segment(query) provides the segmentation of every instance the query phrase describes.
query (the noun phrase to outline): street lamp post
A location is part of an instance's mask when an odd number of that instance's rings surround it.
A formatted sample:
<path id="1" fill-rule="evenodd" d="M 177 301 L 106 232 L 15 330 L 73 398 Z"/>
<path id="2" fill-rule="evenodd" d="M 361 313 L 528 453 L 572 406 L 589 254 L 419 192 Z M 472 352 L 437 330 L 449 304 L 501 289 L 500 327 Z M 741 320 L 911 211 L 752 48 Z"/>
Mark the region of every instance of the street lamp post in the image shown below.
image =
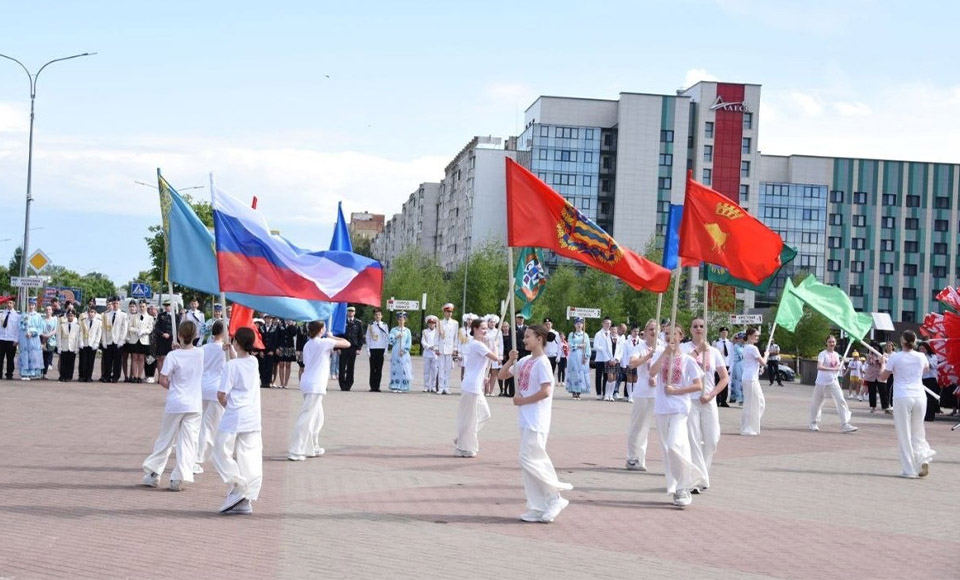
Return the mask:
<path id="1" fill-rule="evenodd" d="M 20 269 L 19 275 L 25 278 L 27 270 L 27 261 L 29 257 L 30 210 L 33 199 L 31 194 L 32 178 L 32 160 L 35 102 L 37 81 L 40 74 L 46 67 L 54 63 L 97 54 L 98 53 L 83 53 L 48 61 L 40 67 L 36 74 L 32 74 L 22 62 L 8 55 L 0 54 L 1 57 L 16 63 L 22 68 L 27 75 L 30 83 L 30 116 L 26 194 L 25 220 Z M 19 293 L 21 310 L 25 312 L 28 292 L 21 288 Z"/>

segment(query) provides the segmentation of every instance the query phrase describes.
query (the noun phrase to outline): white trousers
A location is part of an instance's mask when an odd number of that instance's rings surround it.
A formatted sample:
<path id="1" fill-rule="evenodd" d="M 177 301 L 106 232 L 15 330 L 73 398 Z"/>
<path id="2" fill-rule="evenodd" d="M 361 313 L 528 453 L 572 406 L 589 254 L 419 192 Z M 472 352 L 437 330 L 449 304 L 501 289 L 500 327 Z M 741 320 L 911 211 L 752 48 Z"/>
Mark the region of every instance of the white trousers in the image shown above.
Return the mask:
<path id="1" fill-rule="evenodd" d="M 216 437 L 213 458 L 214 464 L 223 481 L 230 486 L 230 491 L 237 490 L 248 500 L 254 501 L 258 499 L 262 483 L 262 440 L 260 431 L 237 433 L 219 431 Z"/>
<path id="2" fill-rule="evenodd" d="M 424 389 L 431 392 L 437 392 L 438 388 L 439 365 L 440 359 L 436 357 L 423 357 Z"/>
<path id="3" fill-rule="evenodd" d="M 479 443 L 478 434 L 485 424 L 491 417 L 490 409 L 485 396 L 462 391 L 458 410 L 456 447 L 460 450 L 475 453 L 479 453 Z"/>
<path id="4" fill-rule="evenodd" d="M 554 467 L 546 451 L 548 433 L 527 429 L 521 429 L 521 437 L 519 453 L 519 460 L 527 502 L 527 510 L 533 510 L 546 511 L 549 503 L 553 501 L 559 496 L 559 492 L 573 489 L 572 485 L 558 480 Z"/>
<path id="5" fill-rule="evenodd" d="M 937 453 L 930 448 L 925 438 L 925 427 L 923 422 L 926 411 L 927 401 L 925 396 L 918 397 L 894 398 L 893 403 L 894 424 L 896 432 L 903 475 L 910 476 L 916 476 L 922 464 L 930 462 Z"/>
<path id="6" fill-rule="evenodd" d="M 315 456 L 321 447 L 319 443 L 320 433 L 324 423 L 323 394 L 303 394 L 303 402 L 291 436 L 291 441 L 289 449 L 289 455 L 298 456 Z"/>
<path id="7" fill-rule="evenodd" d="M 638 461 L 640 466 L 646 467 L 646 455 L 649 431 L 654 422 L 654 397 L 637 397 L 633 401 L 627 440 L 627 461 Z"/>
<path id="8" fill-rule="evenodd" d="M 841 426 L 845 426 L 849 424 L 851 417 L 851 413 L 844 397 L 839 382 L 835 380 L 830 383 L 823 385 L 815 385 L 812 396 L 810 411 L 810 427 L 819 426 L 821 419 L 821 413 L 826 394 L 829 394 L 833 399 L 835 403 Z"/>
<path id="9" fill-rule="evenodd" d="M 196 457 L 196 463 L 201 464 L 211 459 L 214 443 L 221 419 L 224 413 L 224 407 L 217 401 L 203 400 L 203 411 L 198 440 L 198 449 Z"/>
<path id="10" fill-rule="evenodd" d="M 709 474 L 721 435 L 718 409 L 715 399 L 703 404 L 698 400 L 691 401 L 691 409 L 688 418 L 688 431 L 692 461 L 702 473 L 704 485 L 709 486 Z"/>
<path id="11" fill-rule="evenodd" d="M 169 479 L 187 482 L 194 482 L 193 469 L 196 459 L 199 431 L 201 420 L 201 413 L 164 413 L 159 434 L 156 440 L 152 454 L 145 459 L 142 465 L 144 472 L 162 474 L 165 468 L 173 447 L 177 447 L 175 466 Z"/>
<path id="12" fill-rule="evenodd" d="M 740 433 L 742 435 L 759 435 L 762 417 L 765 407 L 765 401 L 761 386 L 757 379 L 743 381 L 742 385 L 743 391 L 743 404 Z"/>
<path id="13" fill-rule="evenodd" d="M 690 450 L 687 422 L 687 415 L 679 413 L 656 415 L 659 437 L 662 445 L 664 468 L 667 484 L 667 493 L 673 494 L 680 489 L 688 490 L 692 488 L 705 485 L 704 476 L 700 469 L 692 462 Z"/>
<path id="14" fill-rule="evenodd" d="M 438 368 L 438 377 L 439 391 L 449 393 L 450 372 L 453 365 L 453 358 L 451 354 L 441 354 L 437 360 Z"/>

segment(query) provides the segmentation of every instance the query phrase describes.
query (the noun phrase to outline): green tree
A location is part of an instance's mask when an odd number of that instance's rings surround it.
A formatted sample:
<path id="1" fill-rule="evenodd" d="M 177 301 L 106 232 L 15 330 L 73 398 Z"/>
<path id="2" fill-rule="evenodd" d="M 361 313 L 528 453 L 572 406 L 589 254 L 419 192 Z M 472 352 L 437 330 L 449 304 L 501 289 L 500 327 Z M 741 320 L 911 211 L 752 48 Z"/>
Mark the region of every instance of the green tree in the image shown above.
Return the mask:
<path id="1" fill-rule="evenodd" d="M 22 246 L 18 246 L 15 250 L 13 255 L 8 265 L 8 270 L 12 276 L 20 276 L 20 271 L 22 255 Z"/>
<path id="2" fill-rule="evenodd" d="M 83 292 L 84 302 L 90 298 L 106 298 L 116 294 L 117 289 L 114 283 L 104 274 L 97 272 L 92 272 L 82 275 L 61 265 L 51 264 L 44 268 L 41 275 L 50 277 L 50 285 L 78 288 Z"/>
<path id="3" fill-rule="evenodd" d="M 375 259 L 372 253 L 371 247 L 372 245 L 372 239 L 352 233 L 350 235 L 352 248 L 354 253 L 367 257 Z"/>
<path id="4" fill-rule="evenodd" d="M 581 274 L 576 268 L 568 264 L 562 264 L 552 271 L 548 272 L 547 282 L 543 289 L 543 293 L 533 305 L 533 321 L 538 322 L 549 316 L 554 322 L 554 327 L 563 332 L 567 333 L 573 330 L 573 322 L 566 320 L 566 306 L 584 306 L 579 299 L 581 288 L 580 278 Z"/>
<path id="5" fill-rule="evenodd" d="M 491 313 L 499 313 L 502 301 L 508 296 L 508 281 L 513 269 L 508 267 L 506 250 L 503 245 L 496 242 L 488 242 L 472 253 L 466 267 L 463 263 L 451 274 L 448 292 L 452 297 L 451 302 L 464 310 L 481 316 Z M 462 305 L 465 273 L 466 273 L 466 304 Z"/>
<path id="6" fill-rule="evenodd" d="M 10 284 L 11 271 L 5 266 L 0 265 L 0 295 L 12 295 L 15 293 L 15 289 Z"/>
<path id="7" fill-rule="evenodd" d="M 424 292 L 428 297 L 428 313 L 439 314 L 443 303 L 449 301 L 448 286 L 443 269 L 432 256 L 427 256 L 418 249 L 412 249 L 394 259 L 389 270 L 385 274 L 382 298 L 385 317 L 389 321 L 389 313 L 386 313 L 386 302 L 390 297 L 406 300 L 419 300 Z M 410 313 L 407 326 L 415 333 L 421 331 L 421 322 L 418 313 Z"/>

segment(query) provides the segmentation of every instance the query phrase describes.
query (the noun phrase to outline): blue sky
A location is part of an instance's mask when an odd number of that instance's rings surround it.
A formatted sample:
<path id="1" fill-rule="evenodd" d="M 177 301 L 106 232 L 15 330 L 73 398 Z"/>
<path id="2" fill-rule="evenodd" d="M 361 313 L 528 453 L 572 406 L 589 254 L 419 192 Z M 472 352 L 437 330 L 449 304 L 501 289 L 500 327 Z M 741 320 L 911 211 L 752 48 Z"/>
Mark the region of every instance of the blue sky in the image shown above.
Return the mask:
<path id="1" fill-rule="evenodd" d="M 8 2 L 0 20 L 0 50 L 35 69 L 48 59 L 89 51 L 99 55 L 52 65 L 40 76 L 37 104 L 31 246 L 43 248 L 54 261 L 81 272 L 99 270 L 122 284 L 147 267 L 146 228 L 160 219 L 156 193 L 134 181 L 153 182 L 157 166 L 179 188 L 205 184 L 211 171 L 221 188 L 243 199 L 256 194 L 270 224 L 300 246 L 321 249 L 329 244 L 338 199 L 350 210 L 394 214 L 420 182 L 440 180 L 444 165 L 475 135 L 509 136 L 522 126 L 522 111 L 540 94 L 615 98 L 620 91 L 669 93 L 703 78 L 763 84 L 759 146 L 764 153 L 833 155 L 960 162 L 960 81 L 951 73 L 959 46 L 952 28 L 960 13 L 954 4 L 899 3 L 864 0 L 841 1 L 677 0 L 670 2 L 546 2 L 420 3 L 246 2 Z M 22 237 L 29 101 L 26 76 L 14 63 L 0 60 L 0 257 L 5 263 Z"/>

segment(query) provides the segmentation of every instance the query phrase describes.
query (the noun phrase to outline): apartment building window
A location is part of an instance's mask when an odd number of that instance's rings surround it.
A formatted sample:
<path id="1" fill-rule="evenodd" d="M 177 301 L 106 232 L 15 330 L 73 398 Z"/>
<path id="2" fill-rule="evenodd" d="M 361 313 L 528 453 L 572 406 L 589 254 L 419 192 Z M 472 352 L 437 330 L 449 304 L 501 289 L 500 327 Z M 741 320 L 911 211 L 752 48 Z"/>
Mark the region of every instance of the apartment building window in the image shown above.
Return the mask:
<path id="1" fill-rule="evenodd" d="M 545 183 L 547 182 L 547 174 L 544 172 L 538 172 L 537 175 L 539 179 Z"/>
<path id="2" fill-rule="evenodd" d="M 885 206 L 894 206 L 898 205 L 897 194 L 882 194 L 882 204 Z"/>
<path id="3" fill-rule="evenodd" d="M 555 150 L 555 161 L 570 162 L 577 162 L 577 151 L 573 150 Z"/>
<path id="4" fill-rule="evenodd" d="M 864 261 L 851 261 L 850 266 L 851 272 L 856 273 L 862 273 L 864 270 Z"/>
<path id="5" fill-rule="evenodd" d="M 866 227 L 866 216 L 862 215 L 853 215 L 853 223 L 854 227 Z"/>
<path id="6" fill-rule="evenodd" d="M 584 162 L 587 163 L 592 163 L 593 161 L 593 152 L 591 151 L 588 151 L 584 152 Z"/>
<path id="7" fill-rule="evenodd" d="M 903 288 L 902 293 L 902 298 L 906 300 L 916 300 L 916 288 Z"/>
<path id="8" fill-rule="evenodd" d="M 745 136 L 742 140 L 742 148 L 741 150 L 742 154 L 751 154 L 751 138 Z"/>
<path id="9" fill-rule="evenodd" d="M 585 140 L 591 141 L 594 140 L 594 129 L 590 128 L 588 128 L 584 130 L 585 136 Z"/>
<path id="10" fill-rule="evenodd" d="M 879 270 L 881 274 L 893 274 L 893 263 L 885 262 L 881 262 L 879 266 Z"/>
<path id="11" fill-rule="evenodd" d="M 548 158 L 548 150 L 543 148 L 542 147 L 539 151 L 539 159 L 542 160 L 547 160 Z"/>
<path id="12" fill-rule="evenodd" d="M 541 125 L 540 130 L 540 136 L 543 137 L 548 138 L 549 136 L 549 126 L 547 125 Z"/>
<path id="13" fill-rule="evenodd" d="M 850 285 L 849 295 L 852 297 L 863 297 L 863 289 L 862 285 Z"/>
<path id="14" fill-rule="evenodd" d="M 910 311 L 904 310 L 901 314 L 901 322 L 915 322 L 915 311 Z"/>
<path id="15" fill-rule="evenodd" d="M 895 224 L 896 221 L 894 217 L 881 217 L 881 227 L 885 229 L 893 229 L 896 227 Z"/>
<path id="16" fill-rule="evenodd" d="M 906 207 L 920 207 L 920 195 L 906 195 Z"/>
<path id="17" fill-rule="evenodd" d="M 880 247 L 881 251 L 894 251 L 894 241 L 891 239 L 881 239 Z M 861 249 L 863 248 L 858 248 Z"/>
<path id="18" fill-rule="evenodd" d="M 843 218 L 842 214 L 838 214 L 834 213 L 835 214 L 830 214 L 830 225 L 838 226 L 843 225 Z"/>
<path id="19" fill-rule="evenodd" d="M 748 201 L 749 197 L 749 184 L 741 184 L 739 190 L 740 201 Z"/>
<path id="20" fill-rule="evenodd" d="M 806 268 L 816 268 L 818 264 L 818 260 L 817 256 L 805 255 L 800 255 L 800 266 Z"/>
<path id="21" fill-rule="evenodd" d="M 910 230 L 917 230 L 919 227 L 919 218 L 909 218 L 909 217 L 905 219 L 905 229 Z"/>
<path id="22" fill-rule="evenodd" d="M 938 255 L 946 255 L 948 252 L 946 243 L 939 242 L 933 244 L 933 254 Z"/>
<path id="23" fill-rule="evenodd" d="M 609 193 L 611 191 L 610 186 L 610 180 L 608 179 L 601 179 L 600 182 L 600 191 L 605 193 Z"/>
<path id="24" fill-rule="evenodd" d="M 906 263 L 903 267 L 903 272 L 905 276 L 916 276 L 918 271 L 918 266 L 915 264 Z"/>
<path id="25" fill-rule="evenodd" d="M 815 244 L 819 244 L 819 233 L 813 232 L 802 232 L 801 239 L 802 243 Z"/>
<path id="26" fill-rule="evenodd" d="M 841 268 L 841 261 L 832 259 L 827 261 L 827 267 L 828 271 L 835 272 L 839 272 Z"/>
<path id="27" fill-rule="evenodd" d="M 950 209 L 950 198 L 943 196 L 936 196 L 934 199 L 934 207 L 937 209 Z"/>
<path id="28" fill-rule="evenodd" d="M 712 162 L 713 152 L 713 145 L 704 145 L 704 151 L 703 158 L 704 162 Z"/>
<path id="29" fill-rule="evenodd" d="M 672 166 L 673 162 L 673 154 L 661 153 L 659 156 L 659 166 Z"/>
<path id="30" fill-rule="evenodd" d="M 669 177 L 659 177 L 658 180 L 658 189 L 672 189 L 672 179 Z"/>
<path id="31" fill-rule="evenodd" d="M 662 200 L 657 202 L 658 212 L 661 213 L 668 213 L 670 206 L 670 202 L 666 200 Z"/>
<path id="32" fill-rule="evenodd" d="M 746 178 L 750 176 L 750 161 L 741 161 L 741 177 Z"/>
<path id="33" fill-rule="evenodd" d="M 712 184 L 712 170 L 708 168 L 704 168 L 702 171 L 702 178 L 703 184 L 708 185 L 708 186 Z"/>
<path id="34" fill-rule="evenodd" d="M 892 298 L 893 294 L 893 288 L 889 286 L 879 286 L 879 297 L 882 299 L 888 299 Z"/>
<path id="35" fill-rule="evenodd" d="M 609 170 L 611 167 L 611 156 L 607 155 L 602 155 L 601 158 L 601 168 Z"/>
<path id="36" fill-rule="evenodd" d="M 855 237 L 851 239 L 851 247 L 856 250 L 865 249 L 865 238 Z"/>
<path id="37" fill-rule="evenodd" d="M 947 274 L 947 270 L 946 266 L 932 266 L 932 273 L 935 278 L 945 278 Z"/>
<path id="38" fill-rule="evenodd" d="M 603 136 L 603 146 L 606 147 L 612 147 L 613 145 L 613 135 L 610 133 L 608 133 Z"/>
<path id="39" fill-rule="evenodd" d="M 844 191 L 838 190 L 831 190 L 830 193 L 830 203 L 843 203 L 844 199 Z"/>
<path id="40" fill-rule="evenodd" d="M 559 138 L 572 139 L 577 139 L 579 135 L 579 131 L 577 128 L 565 127 L 556 127 L 555 137 Z"/>
<path id="41" fill-rule="evenodd" d="M 714 122 L 705 122 L 705 139 L 712 139 L 714 136 Z"/>
<path id="42" fill-rule="evenodd" d="M 591 201 L 593 201 L 589 198 L 582 198 L 581 203 L 581 208 L 584 210 L 590 210 L 592 205 Z"/>
<path id="43" fill-rule="evenodd" d="M 934 230 L 940 232 L 945 232 L 949 230 L 949 225 L 947 220 L 942 220 L 938 219 L 934 221 Z"/>
<path id="44" fill-rule="evenodd" d="M 918 241 L 905 241 L 904 246 L 904 251 L 908 253 L 918 253 Z"/>
<path id="45" fill-rule="evenodd" d="M 749 112 L 743 112 L 743 129 L 752 129 L 753 113 Z"/>
<path id="46" fill-rule="evenodd" d="M 661 130 L 660 142 L 665 143 L 674 143 L 674 130 Z"/>
<path id="47" fill-rule="evenodd" d="M 862 205 L 867 203 L 867 192 L 853 192 L 853 203 L 856 204 Z"/>
<path id="48" fill-rule="evenodd" d="M 585 187 L 592 187 L 592 176 L 590 175 L 585 175 L 583 176 L 582 177 L 582 185 Z"/>
<path id="49" fill-rule="evenodd" d="M 782 207 L 771 207 L 769 206 L 764 208 L 764 218 L 781 219 L 786 219 L 789 217 L 789 213 L 788 208 Z"/>

